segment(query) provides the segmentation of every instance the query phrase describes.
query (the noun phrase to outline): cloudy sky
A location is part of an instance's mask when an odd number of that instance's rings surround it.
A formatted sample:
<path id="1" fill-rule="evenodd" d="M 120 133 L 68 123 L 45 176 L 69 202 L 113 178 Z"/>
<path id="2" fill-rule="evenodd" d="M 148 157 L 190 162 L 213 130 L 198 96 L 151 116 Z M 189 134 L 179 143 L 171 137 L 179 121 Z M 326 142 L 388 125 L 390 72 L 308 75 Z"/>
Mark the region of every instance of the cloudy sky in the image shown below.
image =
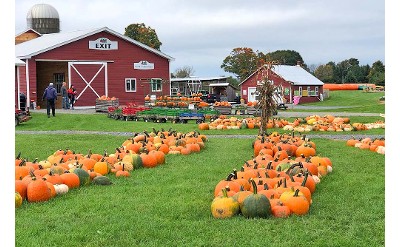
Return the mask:
<path id="1" fill-rule="evenodd" d="M 179 0 L 115 0 L 111 1 L 97 0 L 86 1 L 76 0 L 63 1 L 59 0 L 38 1 L 34 0 L 15 0 L 15 34 L 27 29 L 26 16 L 31 7 L 39 3 L 47 3 L 56 8 L 59 14 L 61 31 L 69 31 L 106 26 L 123 35 L 126 26 L 135 23 L 142 23 L 156 30 L 159 39 L 162 43 L 161 51 L 175 58 L 171 65 L 171 72 L 184 66 L 192 66 L 196 76 L 210 76 L 231 75 L 220 68 L 224 58 L 236 47 L 248 47 L 265 53 L 280 50 L 294 50 L 300 53 L 307 65 L 315 65 L 324 64 L 330 61 L 339 62 L 349 58 L 357 58 L 361 65 L 370 64 L 378 60 L 385 62 L 385 2 L 381 0 L 337 0 L 333 1 L 317 0 L 291 0 L 281 1 L 259 0 L 203 0 L 199 1 Z"/>

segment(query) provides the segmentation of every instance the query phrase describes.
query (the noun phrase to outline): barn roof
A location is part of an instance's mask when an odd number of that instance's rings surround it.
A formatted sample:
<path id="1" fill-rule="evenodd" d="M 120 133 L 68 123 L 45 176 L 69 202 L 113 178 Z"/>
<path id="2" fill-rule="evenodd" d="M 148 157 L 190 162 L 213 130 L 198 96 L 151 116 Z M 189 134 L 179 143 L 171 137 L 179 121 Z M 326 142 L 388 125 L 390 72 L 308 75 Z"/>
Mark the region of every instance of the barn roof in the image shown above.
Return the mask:
<path id="1" fill-rule="evenodd" d="M 76 41 L 84 38 L 104 31 L 116 36 L 140 47 L 156 54 L 169 60 L 173 60 L 175 59 L 157 50 L 137 41 L 110 29 L 107 26 L 102 28 L 91 29 L 85 30 L 80 30 L 68 32 L 53 33 L 49 34 L 44 34 L 40 37 L 15 45 L 15 53 L 16 57 L 22 59 L 31 58 L 31 57 L 48 51 L 62 46 Z"/>
<path id="2" fill-rule="evenodd" d="M 15 58 L 15 66 L 24 66 L 26 63 L 23 61 L 17 58 Z"/>
<path id="3" fill-rule="evenodd" d="M 301 86 L 306 85 L 323 85 L 324 83 L 300 66 L 279 65 L 275 65 L 273 68 L 273 72 L 282 78 L 286 81 L 287 81 L 294 84 L 292 85 L 297 85 Z M 246 81 L 256 73 L 260 68 L 258 70 L 252 73 L 249 77 L 242 81 L 239 85 L 243 84 Z"/>
<path id="4" fill-rule="evenodd" d="M 14 36 L 16 37 L 21 35 L 25 33 L 31 32 L 35 33 L 39 36 L 42 36 L 42 34 L 41 34 L 35 30 L 31 28 L 29 28 L 25 29 L 25 30 L 21 32 Z"/>

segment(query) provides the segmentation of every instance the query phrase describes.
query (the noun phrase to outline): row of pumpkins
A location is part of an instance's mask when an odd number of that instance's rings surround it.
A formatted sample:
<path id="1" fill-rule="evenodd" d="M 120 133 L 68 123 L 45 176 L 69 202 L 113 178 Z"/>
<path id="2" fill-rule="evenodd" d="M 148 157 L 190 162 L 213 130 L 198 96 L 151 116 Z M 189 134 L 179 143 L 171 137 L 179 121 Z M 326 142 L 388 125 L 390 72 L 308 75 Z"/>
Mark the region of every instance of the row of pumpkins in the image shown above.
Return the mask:
<path id="1" fill-rule="evenodd" d="M 253 159 L 246 160 L 239 171 L 233 170 L 227 177 L 216 184 L 214 192 L 214 198 L 211 204 L 211 212 L 214 218 L 229 218 L 240 214 L 248 218 L 266 218 L 271 216 L 284 218 L 293 215 L 303 215 L 307 214 L 312 203 L 312 195 L 315 191 L 320 179 L 332 171 L 332 162 L 328 157 L 316 156 L 316 144 L 303 136 L 297 136 L 286 134 L 279 134 L 275 132 L 269 135 L 260 135 L 253 143 L 254 152 Z"/>
<path id="2" fill-rule="evenodd" d="M 267 127 L 268 129 L 275 128 L 281 128 L 285 131 L 305 132 L 316 131 L 356 131 L 367 130 L 375 128 L 385 128 L 385 123 L 382 121 L 377 121 L 374 123 L 354 123 L 350 124 L 350 119 L 348 118 L 336 117 L 329 115 L 322 117 L 315 115 L 313 116 L 309 116 L 305 118 L 296 118 L 293 122 L 289 122 L 288 120 L 280 118 L 273 118 L 268 120 Z M 247 129 L 259 128 L 261 121 L 260 117 L 239 118 L 235 117 L 229 117 L 222 115 L 216 119 L 209 123 L 200 123 L 197 127 L 201 130 L 211 130 L 216 129 L 220 130 L 229 129 Z"/>
<path id="3" fill-rule="evenodd" d="M 177 154 L 188 155 L 192 153 L 199 152 L 206 147 L 204 143 L 208 138 L 196 131 L 185 133 L 177 132 L 173 130 L 166 131 L 164 130 L 158 131 L 154 129 L 152 132 L 134 133 L 133 137 L 126 140 L 122 143 L 121 147 L 117 147 L 115 152 L 110 154 L 106 152 L 102 154 L 93 153 L 89 150 L 88 154 L 76 153 L 70 149 L 56 151 L 44 160 L 40 160 L 28 161 L 18 155 L 15 161 L 15 203 L 16 207 L 20 207 L 25 200 L 28 202 L 39 202 L 46 201 L 58 195 L 62 195 L 75 188 L 92 184 L 99 185 L 110 185 L 112 182 L 107 175 L 112 174 L 118 177 L 129 177 L 132 170 L 142 168 L 152 168 L 165 163 L 165 155 L 170 154 Z"/>
<path id="4" fill-rule="evenodd" d="M 114 97 L 115 96 L 111 97 L 104 95 L 103 95 L 97 98 L 97 99 L 101 101 L 108 101 L 113 100 L 111 101 L 115 100 L 118 100 L 118 98 Z"/>
<path id="5" fill-rule="evenodd" d="M 381 154 L 385 155 L 385 140 L 384 138 L 376 139 L 371 139 L 370 137 L 366 137 L 358 139 L 357 139 L 353 137 L 351 139 L 346 140 L 346 145 L 349 146 L 355 147 L 363 150 L 367 150 Z"/>

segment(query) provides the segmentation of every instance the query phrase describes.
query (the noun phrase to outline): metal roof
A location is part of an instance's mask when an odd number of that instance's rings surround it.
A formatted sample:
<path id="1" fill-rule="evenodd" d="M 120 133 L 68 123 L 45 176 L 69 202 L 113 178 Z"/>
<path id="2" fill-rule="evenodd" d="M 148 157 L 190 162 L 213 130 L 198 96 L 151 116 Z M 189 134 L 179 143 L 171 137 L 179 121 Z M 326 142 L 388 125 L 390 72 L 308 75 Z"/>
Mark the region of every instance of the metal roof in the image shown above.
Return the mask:
<path id="1" fill-rule="evenodd" d="M 140 47 L 156 54 L 169 60 L 174 60 L 174 58 L 144 44 L 139 42 L 119 33 L 112 30 L 107 27 L 92 29 L 84 30 L 80 30 L 68 32 L 53 33 L 49 34 L 44 34 L 40 37 L 31 40 L 15 45 L 15 56 L 22 59 L 31 57 L 62 46 L 84 38 L 104 31 L 114 35 Z"/>
<path id="2" fill-rule="evenodd" d="M 41 34 L 35 30 L 31 28 L 29 28 L 25 29 L 25 30 L 21 32 L 14 36 L 16 36 L 16 37 L 25 33 L 30 32 L 30 31 L 35 33 L 39 35 L 37 36 L 42 36 L 42 34 Z"/>
<path id="3" fill-rule="evenodd" d="M 300 66 L 276 65 L 278 66 L 274 66 L 274 67 L 273 71 L 281 77 L 287 81 L 291 82 L 295 85 L 323 85 L 324 83 L 310 73 Z"/>
<path id="4" fill-rule="evenodd" d="M 48 4 L 36 4 L 28 11 L 27 15 L 27 19 L 34 18 L 54 18 L 59 19 L 59 15 L 57 10 L 52 6 Z"/>
<path id="5" fill-rule="evenodd" d="M 15 66 L 24 66 L 25 64 L 25 62 L 17 58 L 15 58 Z"/>
<path id="6" fill-rule="evenodd" d="M 225 86 L 225 87 L 229 85 L 229 83 L 210 83 L 209 86 L 212 87 Z"/>
<path id="7" fill-rule="evenodd" d="M 219 77 L 193 77 L 177 78 L 171 78 L 172 83 L 173 82 L 184 81 L 208 81 L 223 80 L 229 78 L 225 76 L 221 76 Z"/>
<path id="8" fill-rule="evenodd" d="M 293 84 L 294 85 L 300 85 L 298 86 L 307 85 L 323 85 L 324 83 L 310 73 L 300 66 L 278 65 L 274 65 L 272 71 L 279 76 L 285 80 Z M 248 77 L 239 84 L 239 86 L 242 84 L 255 74 L 256 72 L 262 68 L 261 66 L 257 71 L 254 72 Z"/>

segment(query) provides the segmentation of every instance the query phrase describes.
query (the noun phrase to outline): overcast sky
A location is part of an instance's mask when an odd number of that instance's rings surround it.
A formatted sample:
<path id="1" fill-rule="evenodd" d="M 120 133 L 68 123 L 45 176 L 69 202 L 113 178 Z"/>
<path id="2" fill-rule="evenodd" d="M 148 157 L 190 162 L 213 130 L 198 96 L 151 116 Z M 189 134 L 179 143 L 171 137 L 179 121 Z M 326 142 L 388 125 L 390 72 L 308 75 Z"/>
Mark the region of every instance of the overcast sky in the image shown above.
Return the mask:
<path id="1" fill-rule="evenodd" d="M 265 53 L 280 50 L 293 50 L 298 51 L 307 65 L 319 65 L 332 61 L 336 63 L 351 58 L 359 59 L 361 65 L 370 64 L 378 60 L 385 62 L 385 2 L 381 0 L 335 0 L 331 1 L 319 0 L 290 0 L 280 1 L 258 0 L 201 0 L 197 1 L 181 0 L 115 0 L 111 1 L 97 0 L 84 1 L 78 0 L 70 0 L 66 1 L 56 0 L 39 1 L 35 0 L 15 0 L 15 33 L 23 32 L 27 27 L 26 16 L 31 7 L 39 3 L 47 3 L 56 8 L 59 14 L 61 31 L 71 31 L 81 29 L 107 27 L 122 34 L 129 24 L 142 23 L 156 30 L 159 39 L 162 43 L 161 51 L 175 58 L 171 65 L 171 72 L 184 66 L 192 66 L 196 76 L 210 76 L 231 75 L 220 68 L 224 58 L 236 47 L 248 47 Z"/>

